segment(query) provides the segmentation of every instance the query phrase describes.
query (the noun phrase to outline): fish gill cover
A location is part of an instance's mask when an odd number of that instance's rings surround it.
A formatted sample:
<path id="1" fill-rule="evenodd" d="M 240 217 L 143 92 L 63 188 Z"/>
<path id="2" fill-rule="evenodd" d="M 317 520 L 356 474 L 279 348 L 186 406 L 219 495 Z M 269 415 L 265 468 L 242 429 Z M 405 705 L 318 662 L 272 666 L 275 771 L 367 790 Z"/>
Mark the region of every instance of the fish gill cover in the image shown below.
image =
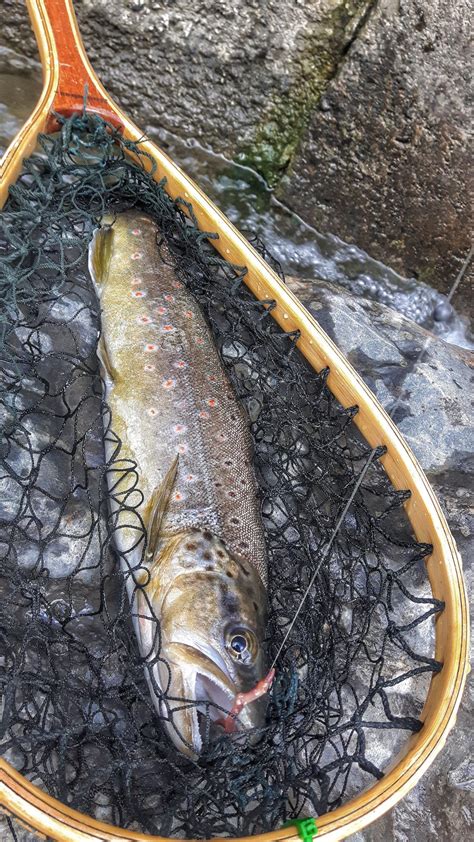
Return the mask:
<path id="1" fill-rule="evenodd" d="M 326 557 L 323 552 L 371 451 L 351 423 L 357 408 L 342 409 L 326 386 L 327 370 L 316 373 L 296 349 L 297 334 L 285 334 L 271 317 L 272 302 L 257 302 L 242 282 L 246 270 L 223 262 L 194 223 L 192 208 L 182 200 L 172 201 L 160 184 L 124 155 L 128 146 L 140 157 L 144 154 L 94 115 L 66 119 L 59 134 L 41 138 L 42 153 L 27 160 L 0 219 L 1 259 L 1 570 L 0 631 L 1 635 L 2 755 L 29 779 L 74 808 L 121 826 L 164 835 L 203 837 L 245 834 L 273 829 L 292 817 L 325 813 L 381 776 L 383 768 L 410 733 L 421 729 L 419 717 L 429 677 L 441 667 L 432 657 L 433 617 L 443 606 L 431 596 L 423 560 L 431 548 L 415 541 L 403 508 L 407 493 L 395 491 L 375 458 Z M 120 458 L 120 449 L 107 461 L 104 455 L 104 417 L 109 436 L 111 421 L 103 400 L 96 351 L 100 315 L 87 267 L 87 247 L 102 215 L 134 208 L 151 216 L 158 225 L 176 274 L 198 298 L 236 393 L 248 413 L 268 556 L 269 625 L 267 634 L 270 660 L 276 653 L 316 569 L 318 573 L 278 661 L 265 724 L 255 741 L 243 733 L 206 740 L 199 761 L 183 756 L 169 740 L 151 699 L 133 630 L 125 586 L 113 545 L 114 522 L 107 507 L 106 476 Z M 134 516 L 133 496 L 123 495 L 122 506 Z M 133 463 L 121 468 L 139 485 Z"/>

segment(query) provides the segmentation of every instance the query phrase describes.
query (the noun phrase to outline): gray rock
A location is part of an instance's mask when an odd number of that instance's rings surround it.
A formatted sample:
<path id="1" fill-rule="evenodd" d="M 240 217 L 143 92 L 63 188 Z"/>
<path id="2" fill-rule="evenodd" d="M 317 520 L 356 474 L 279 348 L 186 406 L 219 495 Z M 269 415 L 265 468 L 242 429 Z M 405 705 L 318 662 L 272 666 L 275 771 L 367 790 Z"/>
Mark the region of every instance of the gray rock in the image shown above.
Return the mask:
<path id="1" fill-rule="evenodd" d="M 319 230 L 335 233 L 401 273 L 425 281 L 442 291 L 448 291 L 467 252 L 472 221 L 466 184 L 469 162 L 467 145 L 469 70 L 467 35 L 470 6 L 468 0 L 453 4 L 450 0 L 298 0 L 237 0 L 232 5 L 222 0 L 159 2 L 155 0 L 74 0 L 85 45 L 105 86 L 137 123 L 166 145 L 166 131 L 251 165 L 275 185 L 293 161 L 293 166 L 280 185 L 277 195 Z M 38 55 L 23 0 L 3 0 L 0 41 L 30 57 Z M 423 299 L 411 302 L 414 318 L 423 322 Z M 460 311 L 472 298 L 463 286 L 463 298 L 456 297 L 455 306 Z M 361 278 L 362 295 L 370 295 L 371 283 Z M 437 314 L 441 322 L 450 315 L 443 305 Z M 383 301 L 383 290 L 376 289 L 376 296 Z"/>
<path id="2" fill-rule="evenodd" d="M 469 397 L 472 392 L 472 354 L 447 344 L 383 305 L 352 296 L 324 282 L 305 281 L 289 278 L 288 284 L 352 363 L 388 411 L 392 412 L 398 425 L 428 476 L 438 496 L 463 559 L 467 584 L 472 586 L 473 526 L 473 461 L 469 457 L 474 445 Z M 468 838 L 472 832 L 473 814 L 474 771 L 471 760 L 474 727 L 473 684 L 471 679 L 459 711 L 456 726 L 448 738 L 442 753 L 425 774 L 416 788 L 389 813 L 367 829 L 352 836 L 353 842 L 422 842 Z"/>
<path id="3" fill-rule="evenodd" d="M 167 129 L 184 138 L 191 137 L 231 156 L 240 151 L 272 178 L 287 166 L 310 111 L 346 49 L 362 16 L 371 5 L 372 0 L 319 0 L 315 2 L 280 0 L 236 0 L 232 4 L 222 0 L 176 0 L 172 3 L 142 0 L 76 0 L 75 4 L 85 44 L 95 67 L 109 91 L 141 126 Z M 21 48 L 31 55 L 35 53 L 34 41 L 28 29 L 23 0 L 5 0 L 6 10 L 2 38 L 7 45 Z"/>
<path id="4" fill-rule="evenodd" d="M 376 5 L 367 25 L 360 31 L 339 71 L 326 90 L 324 109 L 314 109 L 309 126 L 288 174 L 278 190 L 279 197 L 319 230 L 336 231 L 343 240 L 355 242 L 369 253 L 406 275 L 417 277 L 447 292 L 469 250 L 473 218 L 469 202 L 469 162 L 468 133 L 470 106 L 469 22 L 473 12 L 468 0 L 453 3 L 448 0 L 384 0 Z M 465 304 L 472 303 L 472 290 L 464 296 Z"/>

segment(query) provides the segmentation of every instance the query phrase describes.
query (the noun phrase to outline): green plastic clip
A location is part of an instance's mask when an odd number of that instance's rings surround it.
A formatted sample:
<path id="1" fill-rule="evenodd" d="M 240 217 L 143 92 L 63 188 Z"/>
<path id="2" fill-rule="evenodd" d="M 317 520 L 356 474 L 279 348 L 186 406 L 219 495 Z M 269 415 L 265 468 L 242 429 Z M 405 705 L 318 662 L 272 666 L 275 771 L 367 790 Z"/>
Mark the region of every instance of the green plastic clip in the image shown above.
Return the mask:
<path id="1" fill-rule="evenodd" d="M 303 819 L 297 819 L 289 821 L 284 824 L 284 828 L 292 826 L 296 827 L 299 836 L 302 842 L 312 842 L 313 838 L 317 835 L 318 829 L 314 818 L 307 818 Z"/>

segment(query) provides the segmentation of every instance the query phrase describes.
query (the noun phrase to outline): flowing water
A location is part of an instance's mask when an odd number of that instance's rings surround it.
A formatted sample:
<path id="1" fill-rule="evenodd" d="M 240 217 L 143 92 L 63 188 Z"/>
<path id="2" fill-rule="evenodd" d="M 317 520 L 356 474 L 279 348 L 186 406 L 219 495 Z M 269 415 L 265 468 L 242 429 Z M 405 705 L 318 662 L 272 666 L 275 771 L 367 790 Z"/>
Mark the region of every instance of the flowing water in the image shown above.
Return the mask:
<path id="1" fill-rule="evenodd" d="M 430 287 L 413 279 L 404 278 L 354 245 L 345 243 L 333 234 L 318 232 L 278 201 L 263 179 L 256 173 L 204 148 L 192 140 L 184 141 L 163 131 L 158 134 L 150 130 L 150 134 L 217 204 L 240 230 L 249 235 L 258 235 L 286 273 L 308 278 L 319 278 L 340 286 L 354 294 L 378 301 L 389 306 L 450 342 L 470 348 L 467 321 L 454 311 L 446 297 Z M 0 47 L 0 153 L 4 150 L 33 108 L 40 93 L 40 67 L 35 63 L 16 56 L 11 50 Z"/>

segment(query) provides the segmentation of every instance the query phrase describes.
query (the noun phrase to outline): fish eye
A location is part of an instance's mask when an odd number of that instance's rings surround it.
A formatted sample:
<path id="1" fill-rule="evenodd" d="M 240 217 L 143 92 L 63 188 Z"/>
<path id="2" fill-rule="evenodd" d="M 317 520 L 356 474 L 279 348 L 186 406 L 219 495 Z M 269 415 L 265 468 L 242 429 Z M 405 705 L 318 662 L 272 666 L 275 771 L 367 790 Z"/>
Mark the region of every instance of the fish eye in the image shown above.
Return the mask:
<path id="1" fill-rule="evenodd" d="M 234 652 L 238 654 L 242 654 L 247 648 L 247 641 L 243 635 L 235 635 L 231 640 L 230 646 Z"/>
<path id="2" fill-rule="evenodd" d="M 234 659 L 243 663 L 247 663 L 252 660 L 256 653 L 257 649 L 257 643 L 254 635 L 249 631 L 245 629 L 234 629 L 228 634 L 227 641 L 227 645 L 231 655 Z"/>

